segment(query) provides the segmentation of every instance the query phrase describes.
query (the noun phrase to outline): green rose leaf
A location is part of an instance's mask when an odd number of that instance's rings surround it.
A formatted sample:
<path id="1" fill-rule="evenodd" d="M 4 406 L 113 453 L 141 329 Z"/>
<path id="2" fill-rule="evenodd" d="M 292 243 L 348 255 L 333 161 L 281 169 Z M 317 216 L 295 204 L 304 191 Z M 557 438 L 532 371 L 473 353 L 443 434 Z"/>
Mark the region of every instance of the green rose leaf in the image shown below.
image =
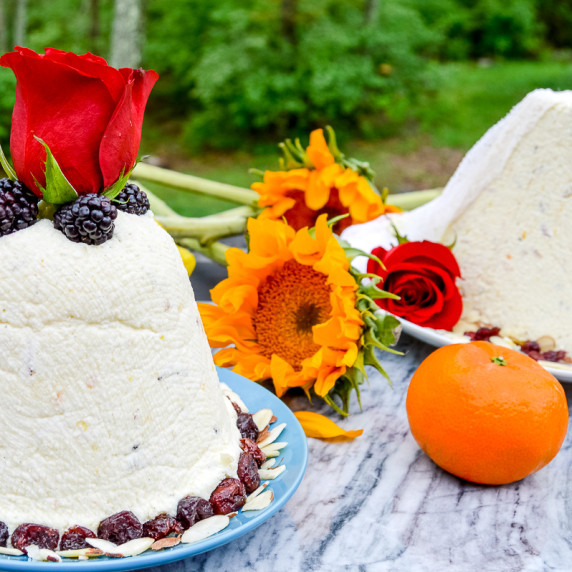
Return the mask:
<path id="1" fill-rule="evenodd" d="M 119 177 L 116 182 L 106 189 L 102 194 L 112 200 L 123 190 L 129 179 L 131 175 L 132 169 L 125 173 L 125 169 L 122 169 L 121 173 Z"/>
<path id="2" fill-rule="evenodd" d="M 17 176 L 15 172 L 6 157 L 0 145 L 0 163 L 5 173 L 9 179 L 13 181 L 17 180 Z"/>
<path id="3" fill-rule="evenodd" d="M 74 201 L 78 198 L 78 194 L 63 173 L 47 144 L 35 135 L 35 139 L 43 145 L 46 151 L 46 168 L 45 172 L 46 182 L 45 188 L 40 185 L 38 181 L 34 179 L 38 187 L 42 190 L 43 196 L 43 200 L 49 203 L 58 205 Z"/>

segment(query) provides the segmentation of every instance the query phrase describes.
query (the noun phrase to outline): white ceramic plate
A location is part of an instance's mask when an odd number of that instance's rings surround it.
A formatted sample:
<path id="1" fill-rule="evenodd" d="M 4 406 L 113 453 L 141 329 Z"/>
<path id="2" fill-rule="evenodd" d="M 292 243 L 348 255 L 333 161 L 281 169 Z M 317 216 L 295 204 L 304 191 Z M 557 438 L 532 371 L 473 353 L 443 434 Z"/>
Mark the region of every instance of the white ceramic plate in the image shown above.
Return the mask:
<path id="1" fill-rule="evenodd" d="M 468 338 L 441 330 L 437 330 L 420 326 L 412 323 L 402 318 L 398 318 L 401 322 L 405 333 L 432 346 L 439 347 L 450 344 L 464 342 L 469 342 Z M 538 362 L 548 371 L 554 375 L 560 382 L 572 382 L 572 366 L 565 364 L 546 362 Z"/>

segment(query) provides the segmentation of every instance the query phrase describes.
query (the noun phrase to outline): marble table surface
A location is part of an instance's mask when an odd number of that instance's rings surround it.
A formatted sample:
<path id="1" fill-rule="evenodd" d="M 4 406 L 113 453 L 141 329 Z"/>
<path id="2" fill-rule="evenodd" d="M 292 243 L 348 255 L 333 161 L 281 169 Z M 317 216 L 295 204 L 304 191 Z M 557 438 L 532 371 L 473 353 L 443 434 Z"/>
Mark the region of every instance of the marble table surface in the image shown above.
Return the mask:
<path id="1" fill-rule="evenodd" d="M 434 348 L 403 335 L 398 347 L 406 356 L 384 355 L 384 363 L 393 383 L 391 388 L 379 374 L 371 375 L 369 387 L 364 385 L 362 393 L 363 411 L 354 402 L 351 417 L 340 423 L 346 428 L 364 428 L 364 435 L 350 442 L 330 443 L 309 439 L 309 463 L 306 475 L 299 489 L 284 508 L 256 530 L 232 543 L 205 554 L 169 565 L 152 569 L 157 572 L 292 571 L 474 571 L 523 571 L 572 570 L 572 481 L 567 480 L 572 470 L 572 447 L 568 435 L 559 454 L 547 467 L 520 482 L 503 486 L 479 486 L 457 479 L 438 468 L 418 447 L 409 431 L 405 408 L 405 400 L 408 383 L 416 367 Z M 303 408 L 307 405 L 296 397 L 292 408 Z M 566 387 L 568 398 L 572 395 L 572 387 Z"/>

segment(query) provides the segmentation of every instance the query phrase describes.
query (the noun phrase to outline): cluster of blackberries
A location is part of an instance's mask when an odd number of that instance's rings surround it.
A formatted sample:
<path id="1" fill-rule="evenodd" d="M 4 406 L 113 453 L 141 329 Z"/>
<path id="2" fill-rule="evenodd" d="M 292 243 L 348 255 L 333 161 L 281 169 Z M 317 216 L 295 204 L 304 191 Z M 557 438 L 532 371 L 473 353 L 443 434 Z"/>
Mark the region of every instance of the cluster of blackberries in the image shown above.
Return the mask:
<path id="1" fill-rule="evenodd" d="M 4 236 L 33 225 L 37 221 L 38 209 L 38 198 L 21 183 L 18 181 L 13 181 L 7 178 L 2 178 L 0 181 L 0 236 Z"/>
<path id="2" fill-rule="evenodd" d="M 54 227 L 62 231 L 67 238 L 74 242 L 82 242 L 94 245 L 100 245 L 112 237 L 114 229 L 114 221 L 117 216 L 117 209 L 107 196 L 91 193 L 80 197 L 73 202 L 62 206 L 54 215 Z"/>
<path id="3" fill-rule="evenodd" d="M 118 209 L 131 214 L 139 215 L 143 215 L 149 210 L 150 204 L 146 193 L 140 190 L 138 186 L 134 184 L 127 184 L 124 188 L 116 197 L 113 201 Z"/>
<path id="4" fill-rule="evenodd" d="M 150 205 L 146 194 L 133 184 L 128 184 L 113 201 L 106 196 L 94 193 L 81 196 L 73 202 L 61 206 L 54 216 L 54 227 L 62 231 L 69 240 L 95 245 L 100 245 L 112 237 L 118 209 L 130 214 L 143 215 L 149 210 Z M 33 225 L 38 219 L 38 198 L 20 182 L 3 177 L 0 181 L 0 236 L 4 236 Z"/>
<path id="5" fill-rule="evenodd" d="M 65 234 L 67 238 L 74 242 L 81 242 L 94 245 L 102 244 L 113 236 L 114 224 L 118 210 L 137 215 L 145 214 L 149 209 L 149 201 L 146 194 L 133 184 L 129 184 L 121 191 L 113 201 L 104 195 L 96 194 L 89 194 L 81 196 L 72 203 L 63 206 L 54 214 L 54 226 Z"/>

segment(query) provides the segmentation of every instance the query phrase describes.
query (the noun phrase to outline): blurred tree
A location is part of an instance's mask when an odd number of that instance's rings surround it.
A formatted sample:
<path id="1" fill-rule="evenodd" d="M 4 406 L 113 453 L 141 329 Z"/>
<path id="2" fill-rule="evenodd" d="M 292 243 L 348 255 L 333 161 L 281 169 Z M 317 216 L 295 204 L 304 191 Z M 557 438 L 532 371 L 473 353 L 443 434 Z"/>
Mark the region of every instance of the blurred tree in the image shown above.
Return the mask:
<path id="1" fill-rule="evenodd" d="M 141 48 L 143 44 L 143 33 L 144 12 L 141 0 L 115 0 L 110 53 L 110 62 L 113 67 L 123 67 L 136 68 L 141 65 Z"/>
<path id="2" fill-rule="evenodd" d="M 541 21 L 546 25 L 546 38 L 551 45 L 560 48 L 566 48 L 570 49 L 572 46 L 572 0 L 543 0 L 538 2 L 538 11 Z"/>
<path id="3" fill-rule="evenodd" d="M 93 53 L 97 52 L 99 46 L 100 28 L 100 7 L 99 0 L 86 0 L 88 6 L 83 10 L 89 14 L 88 48 L 89 51 Z"/>
<path id="4" fill-rule="evenodd" d="M 14 21 L 14 44 L 17 46 L 26 46 L 27 11 L 27 0 L 16 0 L 15 16 Z"/>
<path id="5" fill-rule="evenodd" d="M 5 8 L 5 4 L 4 0 L 0 0 L 0 53 L 8 52 L 8 39 L 7 20 Z"/>

